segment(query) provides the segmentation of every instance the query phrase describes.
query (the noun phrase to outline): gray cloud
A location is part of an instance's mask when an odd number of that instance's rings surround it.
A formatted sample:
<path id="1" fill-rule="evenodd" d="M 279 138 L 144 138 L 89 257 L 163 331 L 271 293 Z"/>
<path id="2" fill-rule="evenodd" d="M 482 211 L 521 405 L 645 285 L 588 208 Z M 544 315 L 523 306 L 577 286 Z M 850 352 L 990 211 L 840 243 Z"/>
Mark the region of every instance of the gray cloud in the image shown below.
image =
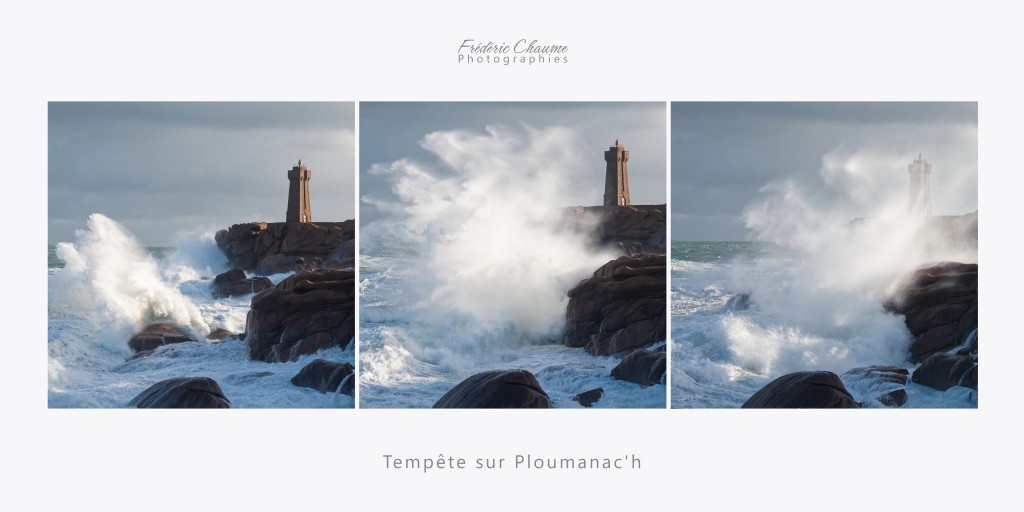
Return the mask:
<path id="1" fill-rule="evenodd" d="M 958 214 L 977 209 L 977 103 L 894 102 L 764 103 L 677 102 L 672 104 L 672 238 L 678 240 L 745 240 L 748 234 L 739 219 L 745 206 L 757 198 L 762 186 L 788 177 L 821 194 L 837 193 L 823 181 L 821 173 L 826 157 L 869 155 L 878 157 L 861 159 L 880 166 L 867 170 L 876 189 L 904 190 L 907 186 L 907 164 L 921 152 L 935 167 L 931 178 L 936 214 Z"/>
<path id="2" fill-rule="evenodd" d="M 311 195 L 314 220 L 342 220 L 354 217 L 354 107 L 353 103 L 265 102 L 193 102 L 121 103 L 95 102 L 73 103 L 57 102 L 49 104 L 49 242 L 70 241 L 90 213 L 100 212 L 124 224 L 144 245 L 168 245 L 177 233 L 226 227 L 230 224 L 249 221 L 283 221 L 286 208 L 287 171 L 300 156 L 313 172 Z"/>

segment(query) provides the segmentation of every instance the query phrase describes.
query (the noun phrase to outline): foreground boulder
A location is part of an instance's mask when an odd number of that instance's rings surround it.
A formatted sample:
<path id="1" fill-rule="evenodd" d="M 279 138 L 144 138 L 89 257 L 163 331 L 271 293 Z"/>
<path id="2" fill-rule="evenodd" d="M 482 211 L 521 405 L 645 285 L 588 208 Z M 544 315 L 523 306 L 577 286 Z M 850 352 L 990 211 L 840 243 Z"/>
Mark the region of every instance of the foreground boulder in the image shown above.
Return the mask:
<path id="1" fill-rule="evenodd" d="M 907 403 L 908 399 L 908 395 L 904 389 L 899 389 L 884 394 L 877 397 L 878 402 L 887 407 L 901 407 Z"/>
<path id="2" fill-rule="evenodd" d="M 753 395 L 743 404 L 741 408 L 860 408 L 859 404 L 852 397 L 836 374 L 825 371 L 807 371 L 788 374 L 773 380 Z"/>
<path id="3" fill-rule="evenodd" d="M 354 317 L 355 279 L 353 270 L 320 269 L 296 274 L 285 279 L 275 287 L 264 291 L 253 297 L 247 318 L 246 341 L 251 359 L 269 362 L 296 361 L 300 355 L 311 354 L 323 348 L 347 346 L 354 336 Z"/>
<path id="4" fill-rule="evenodd" d="M 267 277 L 262 277 L 248 278 L 243 270 L 236 268 L 216 276 L 213 283 L 213 294 L 215 298 L 238 297 L 253 294 L 273 286 L 272 282 Z"/>
<path id="5" fill-rule="evenodd" d="M 940 353 L 932 356 L 913 372 L 912 377 L 913 382 L 944 391 L 954 386 L 962 386 L 977 389 L 977 365 L 972 357 L 964 355 L 955 355 Z"/>
<path id="6" fill-rule="evenodd" d="M 914 338 L 910 348 L 911 362 L 920 363 L 937 353 L 947 351 L 965 343 L 978 326 L 978 264 L 942 263 L 919 269 L 912 273 L 885 304 L 886 309 L 892 312 L 905 315 L 907 326 Z"/>
<path id="7" fill-rule="evenodd" d="M 580 393 L 571 397 L 571 400 L 577 402 L 583 407 L 591 407 L 594 403 L 598 402 L 603 395 L 603 388 L 598 388 Z"/>
<path id="8" fill-rule="evenodd" d="M 158 347 L 163 345 L 188 342 L 197 340 L 179 331 L 170 324 L 162 323 L 147 325 L 143 330 L 136 334 L 129 340 L 128 344 L 132 351 L 136 353 L 153 350 Z"/>
<path id="9" fill-rule="evenodd" d="M 526 370 L 514 369 L 512 370 L 495 370 L 479 373 L 466 379 L 447 392 L 434 404 L 432 408 L 551 408 L 550 399 L 533 374 Z"/>
<path id="10" fill-rule="evenodd" d="M 659 351 L 635 350 L 624 358 L 611 372 L 611 377 L 635 383 L 645 387 L 661 383 L 666 371 L 666 353 Z"/>
<path id="11" fill-rule="evenodd" d="M 666 263 L 664 254 L 643 254 L 635 256 L 623 256 L 600 267 L 593 276 L 583 281 L 567 293 L 570 298 L 566 313 L 567 329 L 563 339 L 565 345 L 571 347 L 583 347 L 587 352 L 597 355 L 624 355 L 633 350 L 664 340 L 666 336 L 665 307 L 665 279 Z"/>
<path id="12" fill-rule="evenodd" d="M 345 242 L 355 239 L 355 220 L 348 220 L 343 222 L 309 223 L 271 223 L 261 222 L 237 224 L 217 233 L 215 239 L 218 247 L 227 257 L 231 265 L 249 272 L 265 275 L 292 271 L 296 269 L 296 262 L 300 259 L 306 268 L 339 266 L 346 261 L 351 262 L 354 257 L 353 250 L 339 249 Z"/>
<path id="13" fill-rule="evenodd" d="M 295 385 L 314 389 L 323 393 L 331 393 L 338 392 L 341 386 L 341 393 L 354 396 L 354 378 L 348 378 L 354 374 L 353 366 L 348 363 L 338 363 L 321 359 L 317 359 L 305 366 L 290 381 Z"/>
<path id="14" fill-rule="evenodd" d="M 230 408 L 230 402 L 225 396 L 217 382 L 212 379 L 204 377 L 180 377 L 165 380 L 151 386 L 131 400 L 127 405 L 139 408 Z"/>

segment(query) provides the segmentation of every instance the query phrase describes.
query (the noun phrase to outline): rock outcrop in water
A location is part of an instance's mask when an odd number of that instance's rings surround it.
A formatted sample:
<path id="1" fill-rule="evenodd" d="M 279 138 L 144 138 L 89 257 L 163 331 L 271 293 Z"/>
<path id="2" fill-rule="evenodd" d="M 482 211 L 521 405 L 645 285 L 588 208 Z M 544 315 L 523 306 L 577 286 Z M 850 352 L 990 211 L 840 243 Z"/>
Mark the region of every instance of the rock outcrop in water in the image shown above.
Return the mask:
<path id="1" fill-rule="evenodd" d="M 580 393 L 571 397 L 571 400 L 577 402 L 583 407 L 589 408 L 595 403 L 599 401 L 604 392 L 604 388 L 596 388 L 591 390 Z"/>
<path id="2" fill-rule="evenodd" d="M 892 298 L 885 303 L 886 309 L 894 313 L 905 315 L 907 326 L 914 338 L 910 348 L 910 360 L 918 364 L 935 354 L 948 351 L 966 343 L 978 326 L 978 264 L 941 263 L 919 269 L 911 274 L 898 288 Z"/>
<path id="3" fill-rule="evenodd" d="M 269 362 L 296 361 L 300 355 L 311 354 L 321 349 L 332 347 L 345 347 L 352 341 L 354 333 L 355 274 L 353 270 L 320 269 L 298 273 L 285 279 L 275 287 L 264 291 L 253 297 L 246 324 L 246 341 L 251 359 Z"/>
<path id="4" fill-rule="evenodd" d="M 651 351 L 640 349 L 632 352 L 623 359 L 611 372 L 611 377 L 635 383 L 645 387 L 661 383 L 666 372 L 667 357 L 665 351 Z"/>
<path id="5" fill-rule="evenodd" d="M 860 406 L 847 390 L 838 376 L 832 372 L 822 371 L 807 371 L 787 374 L 770 382 L 754 394 L 743 404 L 741 408 L 859 408 Z"/>
<path id="6" fill-rule="evenodd" d="M 207 377 L 180 377 L 161 381 L 148 388 L 130 401 L 127 406 L 141 408 L 230 408 L 230 402 L 225 396 L 217 382 Z"/>
<path id="7" fill-rule="evenodd" d="M 128 345 L 133 352 L 138 353 L 153 350 L 162 345 L 181 343 L 193 341 L 198 341 L 181 332 L 171 325 L 166 323 L 158 323 L 146 326 L 143 330 L 136 334 L 129 340 Z"/>
<path id="8" fill-rule="evenodd" d="M 596 244 L 607 246 L 621 246 L 627 249 L 638 244 L 643 252 L 654 253 L 666 253 L 666 205 L 657 205 L 607 206 L 576 207 L 569 210 L 570 221 L 579 226 L 593 226 Z"/>
<path id="9" fill-rule="evenodd" d="M 339 392 L 340 386 L 340 393 L 354 396 L 354 367 L 348 363 L 338 363 L 321 359 L 317 359 L 304 366 L 291 380 L 292 384 L 301 387 L 311 388 L 324 393 L 330 393 Z"/>
<path id="10" fill-rule="evenodd" d="M 535 376 L 528 371 L 519 369 L 511 370 L 496 370 L 479 373 L 467 378 L 446 393 L 434 404 L 432 408 L 550 408 L 551 404 L 548 394 L 542 389 Z"/>
<path id="11" fill-rule="evenodd" d="M 593 276 L 583 281 L 567 293 L 570 298 L 566 313 L 566 332 L 562 341 L 567 347 L 584 347 L 589 353 L 597 355 L 627 355 L 630 351 L 665 340 L 666 336 L 665 308 L 666 304 L 665 285 L 666 262 L 664 254 L 644 254 L 636 256 L 623 256 L 600 267 Z"/>
<path id="12" fill-rule="evenodd" d="M 913 372 L 912 381 L 943 391 L 955 386 L 963 386 L 977 390 L 978 386 L 977 376 L 978 374 L 976 361 L 970 355 L 956 355 L 941 353 L 932 356 Z"/>
<path id="13" fill-rule="evenodd" d="M 297 266 L 308 268 L 343 268 L 352 267 L 354 263 L 354 247 L 355 223 L 353 219 L 342 222 L 300 223 L 275 223 L 257 222 L 237 224 L 218 232 L 215 237 L 217 245 L 227 257 L 231 266 L 264 275 L 294 271 Z"/>
<path id="14" fill-rule="evenodd" d="M 235 268 L 218 275 L 214 278 L 213 287 L 213 294 L 214 298 L 240 297 L 258 292 L 273 286 L 272 282 L 267 277 L 262 277 L 248 278 L 243 270 Z"/>

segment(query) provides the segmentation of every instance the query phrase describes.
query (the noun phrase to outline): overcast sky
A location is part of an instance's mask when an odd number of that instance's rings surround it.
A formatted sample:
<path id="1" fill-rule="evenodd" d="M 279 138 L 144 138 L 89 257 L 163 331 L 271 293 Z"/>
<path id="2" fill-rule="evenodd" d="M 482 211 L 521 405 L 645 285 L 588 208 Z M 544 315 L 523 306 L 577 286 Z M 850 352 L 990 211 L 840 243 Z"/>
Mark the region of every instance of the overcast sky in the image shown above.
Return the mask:
<path id="1" fill-rule="evenodd" d="M 287 204 L 287 171 L 301 158 L 312 172 L 310 191 L 313 220 L 338 221 L 354 218 L 354 107 L 353 103 L 267 102 L 256 103 L 170 102 L 121 103 L 93 102 L 77 103 L 57 102 L 49 104 L 48 241 L 74 241 L 74 231 L 84 227 L 87 216 L 97 211 L 122 223 L 146 246 L 170 245 L 176 233 L 204 229 L 218 229 L 249 221 L 284 221 Z"/>
<path id="2" fill-rule="evenodd" d="M 746 240 L 748 234 L 740 219 L 744 206 L 757 199 L 763 186 L 789 177 L 811 190 L 829 191 L 836 201 L 844 201 L 836 183 L 842 183 L 842 176 L 829 183 L 825 176 L 837 176 L 837 168 L 864 174 L 857 179 L 869 180 L 877 193 L 889 190 L 903 194 L 909 187 L 908 165 L 920 154 L 933 165 L 931 181 L 935 214 L 963 214 L 977 209 L 977 103 L 865 103 L 861 102 L 799 103 L 676 102 L 672 104 L 672 240 Z M 862 199 L 858 204 L 866 209 L 869 202 Z M 855 215 L 870 215 L 870 211 L 858 211 Z"/>
<path id="3" fill-rule="evenodd" d="M 360 197 L 386 193 L 391 185 L 388 179 L 365 172 L 374 164 L 386 164 L 405 158 L 435 166 L 441 165 L 437 155 L 423 148 L 420 143 L 429 132 L 457 130 L 483 134 L 487 125 L 502 125 L 516 130 L 524 125 L 534 128 L 566 127 L 577 131 L 584 149 L 577 157 L 593 167 L 592 182 L 579 190 L 599 190 L 595 197 L 581 194 L 574 198 L 577 205 L 602 205 L 605 170 L 604 151 L 618 139 L 630 152 L 628 168 L 632 204 L 660 204 L 666 202 L 665 184 L 666 174 L 666 115 L 664 103 L 520 103 L 512 102 L 422 103 L 400 102 L 395 103 L 363 102 L 360 106 Z M 377 214 L 374 209 L 363 207 L 361 211 L 362 221 L 372 221 Z"/>

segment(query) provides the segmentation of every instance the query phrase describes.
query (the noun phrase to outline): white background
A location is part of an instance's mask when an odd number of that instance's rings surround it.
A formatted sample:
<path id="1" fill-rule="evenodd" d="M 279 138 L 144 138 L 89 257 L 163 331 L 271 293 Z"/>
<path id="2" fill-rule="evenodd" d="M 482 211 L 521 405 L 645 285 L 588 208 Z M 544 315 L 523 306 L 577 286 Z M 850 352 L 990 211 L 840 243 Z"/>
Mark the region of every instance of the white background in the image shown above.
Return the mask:
<path id="1" fill-rule="evenodd" d="M 220 7 L 188 1 L 147 8 L 134 2 L 7 4 L 0 15 L 3 152 L 6 182 L 3 266 L 5 277 L 2 466 L 5 509 L 67 507 L 112 510 L 246 508 L 283 510 L 417 507 L 500 510 L 525 507 L 547 510 L 562 502 L 584 509 L 637 509 L 658 505 L 672 509 L 806 508 L 850 509 L 921 507 L 958 511 L 1004 498 L 1019 503 L 1019 393 L 1018 272 L 1021 85 L 1019 15 L 996 9 L 945 3 L 825 2 L 721 3 L 713 8 L 619 1 L 561 8 L 551 1 L 424 3 L 417 6 L 234 2 Z M 46 294 L 43 249 L 46 236 L 47 100 L 951 100 L 979 102 L 980 249 L 984 370 L 978 411 L 708 411 L 217 411 L 48 410 L 46 391 Z M 645 464 L 640 472 L 385 472 L 381 455 L 503 457 L 527 452 L 543 456 L 617 456 L 635 452 Z M 569 46 L 570 64 L 527 67 L 456 64 L 457 49 L 464 38 L 510 42 L 522 38 Z"/>

